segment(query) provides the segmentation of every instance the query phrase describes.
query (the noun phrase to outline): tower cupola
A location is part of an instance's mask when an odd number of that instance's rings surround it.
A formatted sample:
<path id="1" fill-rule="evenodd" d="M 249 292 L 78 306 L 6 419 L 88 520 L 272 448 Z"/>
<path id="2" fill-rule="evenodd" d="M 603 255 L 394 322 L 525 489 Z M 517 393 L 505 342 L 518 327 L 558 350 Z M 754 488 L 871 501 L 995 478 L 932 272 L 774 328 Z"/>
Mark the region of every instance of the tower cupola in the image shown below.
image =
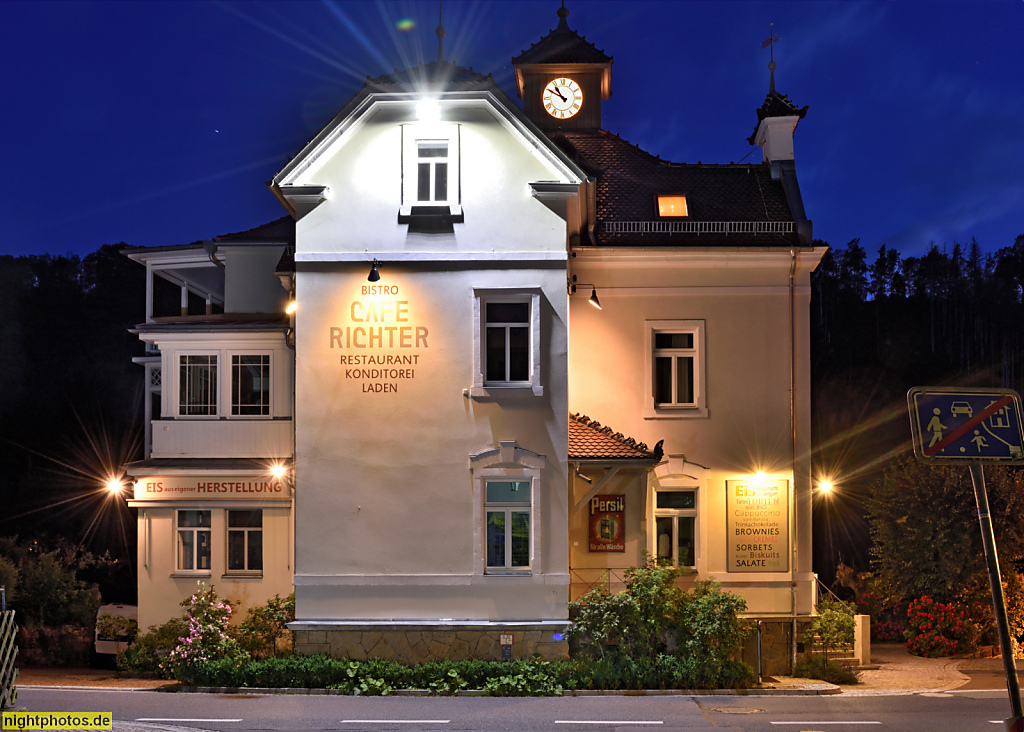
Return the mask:
<path id="1" fill-rule="evenodd" d="M 570 27 L 567 20 L 569 13 L 563 1 L 557 12 L 559 20 L 558 25 L 539 41 L 512 59 L 516 77 L 517 89 L 527 116 L 542 129 L 599 129 L 601 125 L 601 102 L 611 96 L 611 67 L 613 59 Z"/>

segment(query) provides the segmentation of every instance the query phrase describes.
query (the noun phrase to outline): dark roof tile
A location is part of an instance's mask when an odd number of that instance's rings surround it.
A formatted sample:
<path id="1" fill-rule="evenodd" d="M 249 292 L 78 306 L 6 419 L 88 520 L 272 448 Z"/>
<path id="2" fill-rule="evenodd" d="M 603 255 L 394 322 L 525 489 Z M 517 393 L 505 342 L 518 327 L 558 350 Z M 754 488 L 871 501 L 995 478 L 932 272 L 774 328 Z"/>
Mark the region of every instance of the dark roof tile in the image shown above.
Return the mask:
<path id="1" fill-rule="evenodd" d="M 652 451 L 645 444 L 626 437 L 583 415 L 570 414 L 568 454 L 570 460 L 601 459 L 626 459 L 659 461 L 663 455 L 660 441 Z"/>
<path id="2" fill-rule="evenodd" d="M 219 235 L 215 237 L 214 242 L 249 242 L 274 242 L 279 241 L 294 244 L 295 236 L 295 220 L 290 216 L 285 216 L 271 222 L 243 231 Z"/>
<path id="3" fill-rule="evenodd" d="M 568 10 L 563 7 L 557 11 L 560 19 L 558 25 L 539 41 L 512 59 L 512 64 L 575 64 L 610 63 L 613 59 L 569 27 L 567 22 Z"/>
<path id="4" fill-rule="evenodd" d="M 447 87 L 454 84 L 463 85 L 472 85 L 493 84 L 493 77 L 463 67 L 451 62 L 441 61 L 435 61 L 402 70 L 395 69 L 393 73 L 375 77 L 367 77 L 365 86 L 374 87 L 436 85 L 442 85 Z"/>
<path id="5" fill-rule="evenodd" d="M 806 116 L 808 106 L 799 109 L 786 95 L 777 93 L 773 88 L 766 97 L 764 102 L 756 111 L 758 122 L 752 134 L 747 140 L 751 145 L 755 144 L 757 129 L 765 118 L 772 117 L 797 116 L 801 120 Z"/>
<path id="6" fill-rule="evenodd" d="M 765 164 L 714 165 L 673 163 L 659 158 L 605 130 L 579 132 L 563 131 L 552 133 L 552 139 L 587 172 L 597 178 L 597 244 L 677 245 L 698 244 L 704 245 L 765 246 L 779 243 L 782 235 L 786 245 L 796 240 L 795 235 L 763 234 L 733 234 L 725 235 L 686 233 L 662 234 L 609 234 L 602 231 L 604 222 L 659 221 L 656 206 L 657 195 L 678 193 L 686 195 L 689 214 L 685 221 L 716 222 L 790 222 L 794 220 L 782 184 L 771 177 L 770 166 Z"/>

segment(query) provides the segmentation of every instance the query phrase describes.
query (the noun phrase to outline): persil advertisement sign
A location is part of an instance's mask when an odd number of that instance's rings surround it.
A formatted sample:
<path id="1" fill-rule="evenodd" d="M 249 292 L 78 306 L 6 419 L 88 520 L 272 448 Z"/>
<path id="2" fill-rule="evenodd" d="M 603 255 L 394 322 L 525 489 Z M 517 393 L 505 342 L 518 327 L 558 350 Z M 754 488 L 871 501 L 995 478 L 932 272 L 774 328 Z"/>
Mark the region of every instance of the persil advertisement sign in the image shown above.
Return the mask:
<path id="1" fill-rule="evenodd" d="M 589 513 L 589 552 L 625 552 L 625 495 L 599 495 L 591 498 Z"/>

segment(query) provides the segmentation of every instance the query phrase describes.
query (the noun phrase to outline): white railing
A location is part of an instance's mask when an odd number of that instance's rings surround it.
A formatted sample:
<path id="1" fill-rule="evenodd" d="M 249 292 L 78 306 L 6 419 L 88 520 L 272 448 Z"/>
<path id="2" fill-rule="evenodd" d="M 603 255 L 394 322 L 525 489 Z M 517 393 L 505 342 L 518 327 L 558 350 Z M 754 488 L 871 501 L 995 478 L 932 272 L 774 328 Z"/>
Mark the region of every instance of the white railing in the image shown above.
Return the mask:
<path id="1" fill-rule="evenodd" d="M 206 419 L 158 419 L 152 421 L 152 441 L 151 458 L 195 457 L 214 458 L 283 456 L 292 454 L 292 423 L 290 419 L 259 420 L 231 419 Z"/>
<path id="2" fill-rule="evenodd" d="M 630 221 L 604 221 L 603 232 L 609 234 L 670 234 L 683 233 L 706 234 L 792 234 L 794 229 L 793 221 Z"/>

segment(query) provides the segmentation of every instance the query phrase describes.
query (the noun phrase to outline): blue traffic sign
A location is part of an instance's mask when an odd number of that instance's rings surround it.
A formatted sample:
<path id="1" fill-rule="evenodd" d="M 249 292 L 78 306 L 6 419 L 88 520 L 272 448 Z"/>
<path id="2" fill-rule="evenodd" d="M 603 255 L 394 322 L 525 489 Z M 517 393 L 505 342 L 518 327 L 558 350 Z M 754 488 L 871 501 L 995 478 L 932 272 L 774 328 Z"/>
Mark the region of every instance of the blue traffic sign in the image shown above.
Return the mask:
<path id="1" fill-rule="evenodd" d="M 915 387 L 908 392 L 908 398 L 915 455 L 924 462 L 977 461 L 1008 464 L 1024 463 L 1024 435 L 1022 429 L 1020 398 L 1016 392 L 1003 389 L 957 389 L 937 387 Z"/>

